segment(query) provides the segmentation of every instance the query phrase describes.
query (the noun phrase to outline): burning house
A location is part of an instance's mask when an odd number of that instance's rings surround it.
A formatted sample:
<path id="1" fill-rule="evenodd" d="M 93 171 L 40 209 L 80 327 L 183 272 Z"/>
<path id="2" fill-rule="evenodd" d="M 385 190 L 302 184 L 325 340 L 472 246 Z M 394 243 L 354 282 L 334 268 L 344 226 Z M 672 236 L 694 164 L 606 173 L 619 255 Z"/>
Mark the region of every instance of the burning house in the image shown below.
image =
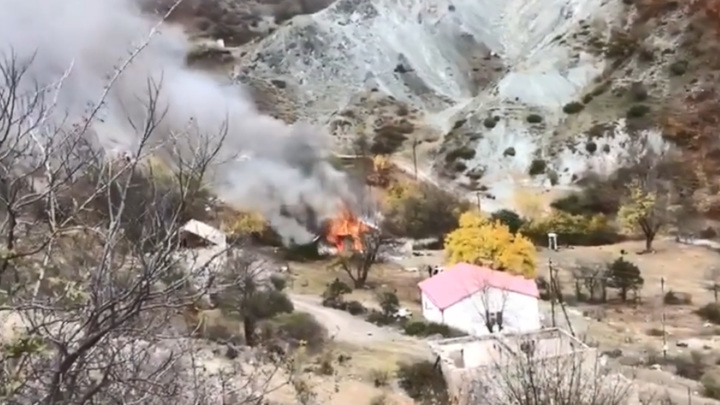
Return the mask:
<path id="1" fill-rule="evenodd" d="M 369 233 L 379 228 L 370 221 L 355 214 L 350 209 L 343 209 L 338 216 L 329 220 L 322 226 L 320 235 L 318 238 L 318 253 L 330 255 L 345 252 L 362 252 L 365 247 L 364 236 Z"/>

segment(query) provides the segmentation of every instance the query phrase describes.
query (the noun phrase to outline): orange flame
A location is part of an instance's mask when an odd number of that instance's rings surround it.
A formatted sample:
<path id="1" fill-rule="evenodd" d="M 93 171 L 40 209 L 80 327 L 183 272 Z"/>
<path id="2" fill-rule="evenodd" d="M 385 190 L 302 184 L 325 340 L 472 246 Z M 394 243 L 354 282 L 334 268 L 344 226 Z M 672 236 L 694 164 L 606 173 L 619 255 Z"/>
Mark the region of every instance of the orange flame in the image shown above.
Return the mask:
<path id="1" fill-rule="evenodd" d="M 328 226 L 326 236 L 327 242 L 333 245 L 341 252 L 351 249 L 356 252 L 362 252 L 364 248 L 362 238 L 363 234 L 371 229 L 348 209 L 344 209 L 337 217 L 330 220 Z"/>

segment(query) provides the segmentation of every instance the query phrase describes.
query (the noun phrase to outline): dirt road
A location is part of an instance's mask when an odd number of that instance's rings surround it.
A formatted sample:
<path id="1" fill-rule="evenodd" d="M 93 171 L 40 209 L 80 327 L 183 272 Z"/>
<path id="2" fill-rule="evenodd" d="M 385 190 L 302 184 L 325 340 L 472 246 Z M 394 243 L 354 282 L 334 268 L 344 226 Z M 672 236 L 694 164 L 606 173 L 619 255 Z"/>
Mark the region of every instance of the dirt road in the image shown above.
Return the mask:
<path id="1" fill-rule="evenodd" d="M 291 299 L 297 311 L 307 312 L 312 315 L 327 328 L 330 335 L 335 341 L 366 347 L 381 347 L 386 350 L 395 349 L 399 352 L 417 357 L 431 357 L 430 349 L 425 341 L 404 335 L 398 330 L 388 327 L 380 327 L 370 323 L 361 318 L 339 310 L 322 306 L 320 297 L 310 295 L 290 294 Z"/>

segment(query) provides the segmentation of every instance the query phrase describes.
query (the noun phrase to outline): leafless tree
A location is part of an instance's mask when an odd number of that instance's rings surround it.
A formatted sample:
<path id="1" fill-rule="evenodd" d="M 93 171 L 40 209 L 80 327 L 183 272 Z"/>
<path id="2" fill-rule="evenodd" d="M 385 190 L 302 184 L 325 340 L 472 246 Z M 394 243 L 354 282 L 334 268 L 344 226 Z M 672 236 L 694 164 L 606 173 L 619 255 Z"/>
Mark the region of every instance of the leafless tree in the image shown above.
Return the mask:
<path id="1" fill-rule="evenodd" d="M 630 397 L 632 389 L 631 381 L 621 375 L 610 373 L 594 351 L 578 350 L 568 354 L 550 355 L 541 353 L 546 349 L 529 341 L 520 345 L 519 350 L 509 350 L 498 358 L 489 366 L 480 372 L 476 383 L 468 394 L 468 404 L 481 403 L 495 405 L 625 405 Z"/>
<path id="2" fill-rule="evenodd" d="M 587 294 L 587 299 L 591 302 L 606 302 L 607 288 L 606 284 L 607 274 L 606 276 L 607 269 L 605 264 L 595 263 L 587 263 L 583 262 L 578 264 L 573 271 L 573 276 L 575 280 L 576 297 L 580 299 L 583 294 L 583 289 Z"/>
<path id="3" fill-rule="evenodd" d="M 166 134 L 158 144 L 156 131 L 164 115 L 157 101 L 163 84 L 149 82 L 145 118 L 140 122 L 131 122 L 138 140 L 136 149 L 125 159 L 111 159 L 93 144 L 93 119 L 98 107 L 79 126 L 53 125 L 48 119 L 63 78 L 55 85 L 22 93 L 19 86 L 27 67 L 11 55 L 1 66 L 0 95 L 0 143 L 0 244 L 4 247 L 0 259 L 0 318 L 6 329 L 0 335 L 0 396 L 6 404 L 180 404 L 261 403 L 271 378 L 238 370 L 211 373 L 203 370 L 203 343 L 190 338 L 177 324 L 179 311 L 206 293 L 195 282 L 198 277 L 205 277 L 209 267 L 227 252 L 218 250 L 204 260 L 188 262 L 188 254 L 179 254 L 179 232 L 188 214 L 188 207 L 204 196 L 201 184 L 206 171 L 218 152 L 225 134 Z M 167 166 L 163 175 L 148 169 L 147 160 L 162 153 Z"/>
<path id="4" fill-rule="evenodd" d="M 393 240 L 388 237 L 379 229 L 372 228 L 361 235 L 362 245 L 362 249 L 358 250 L 349 247 L 345 252 L 339 252 L 338 258 L 330 267 L 339 267 L 346 272 L 354 284 L 355 289 L 364 287 L 374 264 L 380 261 L 381 252 L 385 249 L 393 245 Z"/>

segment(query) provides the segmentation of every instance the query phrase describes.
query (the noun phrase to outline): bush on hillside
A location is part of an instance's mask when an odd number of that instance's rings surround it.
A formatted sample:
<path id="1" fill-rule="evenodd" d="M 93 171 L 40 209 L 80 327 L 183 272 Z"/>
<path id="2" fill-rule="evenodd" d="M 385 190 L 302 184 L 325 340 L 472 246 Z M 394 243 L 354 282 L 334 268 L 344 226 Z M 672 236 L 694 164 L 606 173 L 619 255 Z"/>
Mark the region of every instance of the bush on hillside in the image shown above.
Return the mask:
<path id="1" fill-rule="evenodd" d="M 324 326 L 317 321 L 312 315 L 302 312 L 294 312 L 287 314 L 282 314 L 276 317 L 272 321 L 272 325 L 276 336 L 288 342 L 292 345 L 296 347 L 304 344 L 310 350 L 315 352 L 322 348 L 328 339 L 328 333 Z"/>
<path id="2" fill-rule="evenodd" d="M 521 216 L 512 210 L 502 209 L 495 212 L 491 214 L 491 220 L 500 222 L 508 227 L 511 233 L 517 233 L 523 225 L 525 221 Z"/>
<path id="3" fill-rule="evenodd" d="M 574 193 L 562 198 L 556 200 L 551 203 L 552 208 L 574 215 L 593 215 L 597 214 L 612 215 L 616 214 L 619 208 L 619 197 L 620 193 L 613 192 L 612 187 L 591 186 L 579 193 Z"/>
<path id="4" fill-rule="evenodd" d="M 424 238 L 441 237 L 457 227 L 459 215 L 468 208 L 469 203 L 461 200 L 451 193 L 433 186 L 423 184 L 419 185 L 407 182 L 394 184 L 389 189 L 383 211 L 384 219 L 383 227 L 389 233 L 396 236 L 420 239 Z"/>
<path id="5" fill-rule="evenodd" d="M 716 368 L 705 373 L 702 377 L 700 382 L 701 382 L 703 389 L 703 394 L 710 398 L 716 399 L 720 399 L 720 369 Z"/>
<path id="6" fill-rule="evenodd" d="M 559 211 L 555 211 L 549 216 L 526 222 L 520 229 L 520 233 L 526 236 L 539 245 L 547 245 L 547 233 L 553 232 L 558 235 L 558 244 L 589 246 L 608 244 L 618 242 L 621 238 L 616 229 L 610 224 L 605 216 L 601 215 L 588 216 L 584 215 L 574 215 Z"/>
<path id="7" fill-rule="evenodd" d="M 434 322 L 414 321 L 404 324 L 404 333 L 410 336 L 428 337 L 429 336 L 440 335 L 446 338 L 465 336 L 466 334 L 461 331 L 443 324 Z"/>
<path id="8" fill-rule="evenodd" d="M 442 404 L 449 403 L 447 385 L 445 380 L 439 367 L 436 368 L 432 362 L 425 361 L 409 364 L 400 364 L 397 373 L 400 387 L 405 390 L 410 397 L 417 401 L 421 401 L 422 404 Z"/>
<path id="9" fill-rule="evenodd" d="M 567 104 L 563 107 L 563 111 L 567 114 L 574 114 L 578 113 L 584 109 L 584 105 L 582 103 L 578 102 L 572 102 Z"/>
<path id="10" fill-rule="evenodd" d="M 708 321 L 715 324 L 720 324 L 720 304 L 712 302 L 698 309 L 696 312 L 699 316 Z"/>

